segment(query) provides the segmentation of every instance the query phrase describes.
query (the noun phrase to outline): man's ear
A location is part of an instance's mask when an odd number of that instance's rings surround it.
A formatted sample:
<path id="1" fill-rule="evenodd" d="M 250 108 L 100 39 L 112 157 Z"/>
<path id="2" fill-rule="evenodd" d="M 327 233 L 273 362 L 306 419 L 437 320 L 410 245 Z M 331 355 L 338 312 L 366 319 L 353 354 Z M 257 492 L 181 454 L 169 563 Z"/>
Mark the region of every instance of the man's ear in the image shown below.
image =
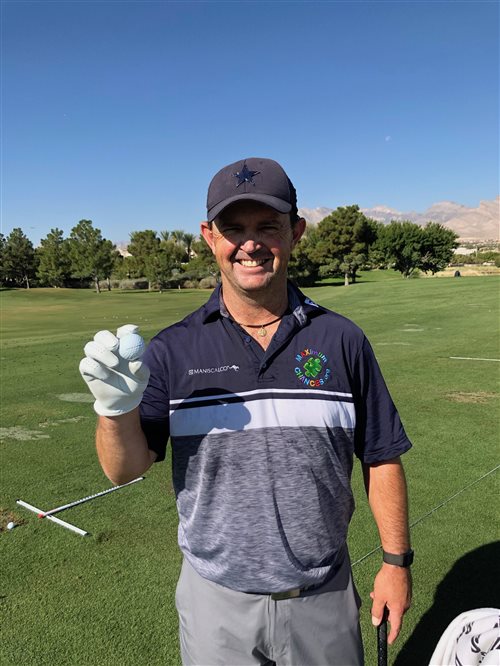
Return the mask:
<path id="1" fill-rule="evenodd" d="M 297 244 L 304 233 L 306 228 L 306 222 L 304 218 L 299 218 L 293 226 L 292 229 L 292 249 L 294 249 Z"/>
<path id="2" fill-rule="evenodd" d="M 202 235 L 205 241 L 210 248 L 213 254 L 215 254 L 214 242 L 213 235 L 213 223 L 209 223 L 208 221 L 203 221 L 200 226 Z"/>

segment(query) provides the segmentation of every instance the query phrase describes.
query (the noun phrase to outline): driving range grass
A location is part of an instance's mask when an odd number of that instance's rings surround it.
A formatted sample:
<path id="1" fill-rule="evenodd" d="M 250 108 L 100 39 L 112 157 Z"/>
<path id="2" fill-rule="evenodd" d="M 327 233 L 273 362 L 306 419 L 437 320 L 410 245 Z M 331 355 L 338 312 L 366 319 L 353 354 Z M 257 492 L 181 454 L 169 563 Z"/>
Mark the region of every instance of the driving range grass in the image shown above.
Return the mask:
<path id="1" fill-rule="evenodd" d="M 180 664 L 174 603 L 175 586 L 181 559 L 177 546 L 177 518 L 168 462 L 153 467 L 141 482 L 61 513 L 59 517 L 92 533 L 84 538 L 39 518 L 16 505 L 17 497 L 46 510 L 111 487 L 97 464 L 93 441 L 95 420 L 89 396 L 77 369 L 83 345 L 98 330 L 132 322 L 138 324 L 146 339 L 205 302 L 210 292 L 196 291 L 94 293 L 74 290 L 15 290 L 0 293 L 2 318 L 0 554 L 1 568 L 0 611 L 0 662 L 4 665 L 94 664 L 99 665 Z M 364 273 L 360 283 L 347 287 L 328 285 L 304 290 L 312 299 L 353 319 L 364 329 L 373 346 L 414 448 L 403 457 L 409 485 L 413 545 L 415 549 L 414 602 L 397 643 L 390 650 L 390 664 L 427 665 L 434 646 L 449 621 L 464 609 L 498 605 L 498 513 L 498 461 L 500 362 L 450 359 L 452 357 L 499 359 L 498 318 L 498 277 L 447 279 L 405 280 L 390 272 Z M 380 559 L 379 542 L 364 495 L 359 467 L 356 463 L 353 479 L 357 505 L 349 539 L 356 583 L 364 604 L 361 613 L 367 665 L 375 664 L 375 630 L 371 627 L 369 593 Z M 10 532 L 4 528 L 10 519 L 22 524 Z"/>

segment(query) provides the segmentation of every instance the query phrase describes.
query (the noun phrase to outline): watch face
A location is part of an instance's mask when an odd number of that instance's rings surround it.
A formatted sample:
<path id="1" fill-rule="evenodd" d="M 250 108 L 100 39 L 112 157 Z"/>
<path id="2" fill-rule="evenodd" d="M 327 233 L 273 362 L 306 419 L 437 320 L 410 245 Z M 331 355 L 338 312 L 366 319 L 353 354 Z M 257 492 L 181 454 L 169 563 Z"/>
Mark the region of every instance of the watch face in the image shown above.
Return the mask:
<path id="1" fill-rule="evenodd" d="M 403 561 L 402 566 L 409 566 L 412 564 L 413 560 L 413 552 L 409 552 L 402 556 Z"/>

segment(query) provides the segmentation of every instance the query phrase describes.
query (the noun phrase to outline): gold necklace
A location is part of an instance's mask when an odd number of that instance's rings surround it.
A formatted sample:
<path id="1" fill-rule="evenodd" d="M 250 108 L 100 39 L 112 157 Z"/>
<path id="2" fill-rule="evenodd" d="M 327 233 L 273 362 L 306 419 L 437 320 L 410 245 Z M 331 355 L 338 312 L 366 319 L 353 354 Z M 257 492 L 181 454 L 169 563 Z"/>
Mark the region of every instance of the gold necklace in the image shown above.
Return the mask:
<path id="1" fill-rule="evenodd" d="M 255 325 L 251 324 L 245 324 L 238 322 L 234 322 L 239 325 L 246 328 L 258 328 L 258 335 L 261 337 L 266 337 L 267 335 L 266 327 L 267 327 L 279 321 L 283 318 L 284 314 L 279 317 L 267 323 Z"/>

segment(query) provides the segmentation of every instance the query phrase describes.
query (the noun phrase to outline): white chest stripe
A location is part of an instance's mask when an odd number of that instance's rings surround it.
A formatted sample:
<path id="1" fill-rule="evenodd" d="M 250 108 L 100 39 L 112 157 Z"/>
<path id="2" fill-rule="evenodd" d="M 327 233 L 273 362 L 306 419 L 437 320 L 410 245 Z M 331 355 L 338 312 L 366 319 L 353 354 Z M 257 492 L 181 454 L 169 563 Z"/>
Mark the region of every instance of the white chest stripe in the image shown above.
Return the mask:
<path id="1" fill-rule="evenodd" d="M 261 395 L 263 396 L 271 394 L 292 394 L 297 396 L 307 398 L 308 396 L 319 395 L 338 397 L 352 398 L 352 394 L 318 389 L 284 389 L 274 388 L 272 389 L 261 389 L 234 393 L 216 394 L 218 395 L 209 396 L 213 399 L 223 399 L 232 398 L 236 396 L 241 397 L 249 397 Z M 169 404 L 174 405 L 206 401 L 209 397 L 202 396 L 193 398 L 171 399 Z"/>
<path id="2" fill-rule="evenodd" d="M 190 436 L 248 430 L 262 428 L 297 427 L 341 427 L 347 429 L 355 429 L 355 410 L 354 403 L 329 400 L 268 399 L 204 406 L 179 409 L 170 411 L 170 431 L 172 436 Z"/>

